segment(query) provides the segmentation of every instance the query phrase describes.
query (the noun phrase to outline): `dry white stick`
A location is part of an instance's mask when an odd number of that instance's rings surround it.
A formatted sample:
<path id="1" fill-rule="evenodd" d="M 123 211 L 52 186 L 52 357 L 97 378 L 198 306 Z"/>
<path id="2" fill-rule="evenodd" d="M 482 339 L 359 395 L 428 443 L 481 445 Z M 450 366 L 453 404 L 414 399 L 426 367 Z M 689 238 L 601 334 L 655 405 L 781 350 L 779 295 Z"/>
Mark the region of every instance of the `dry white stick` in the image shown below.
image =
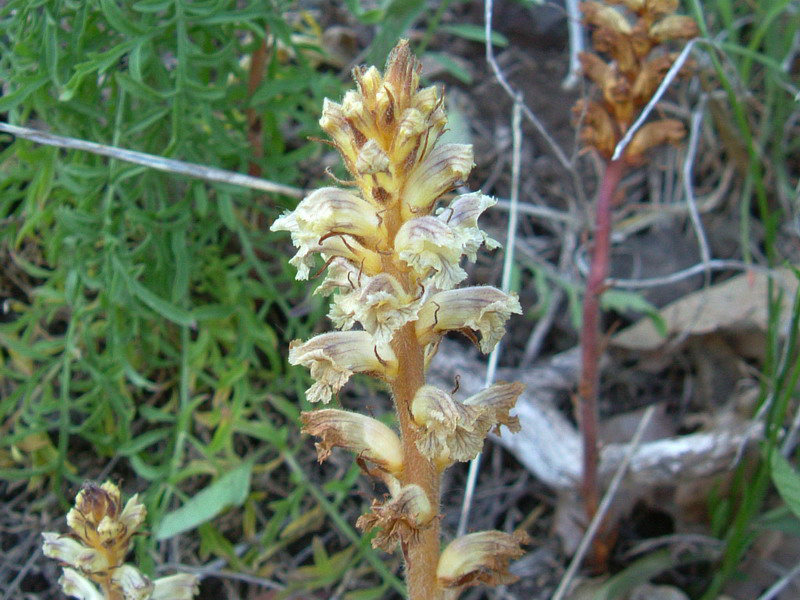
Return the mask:
<path id="1" fill-rule="evenodd" d="M 683 166 L 683 187 L 691 219 L 698 241 L 702 263 L 706 266 L 705 273 L 706 285 L 710 284 L 710 270 L 707 266 L 711 260 L 711 255 L 708 242 L 701 222 L 693 188 L 693 169 L 699 141 L 699 136 L 706 100 L 705 95 L 697 108 L 693 111 L 687 153 Z"/>
<path id="2" fill-rule="evenodd" d="M 486 36 L 485 40 L 486 54 L 486 59 L 500 84 L 509 96 L 516 102 L 518 94 L 509 84 L 498 65 L 494 56 L 493 47 L 490 41 L 492 26 L 493 0 L 485 0 L 485 26 Z M 560 147 L 548 132 L 542 123 L 531 110 L 524 103 L 521 108 L 527 118 L 546 141 L 562 166 L 568 171 L 572 171 L 572 165 Z"/>
<path id="3" fill-rule="evenodd" d="M 589 548 L 591 543 L 608 511 L 636 450 L 641 442 L 642 437 L 655 411 L 655 405 L 651 405 L 647 409 L 639 423 L 624 459 L 617 469 L 607 491 L 604 496 L 582 539 L 574 556 L 551 600 L 561 600 L 566 593 Z"/>
<path id="4" fill-rule="evenodd" d="M 569 39 L 569 71 L 566 77 L 562 83 L 562 89 L 572 92 L 581 80 L 581 72 L 582 70 L 579 58 L 580 53 L 584 50 L 584 43 L 582 21 L 578 0 L 566 0 L 565 4 L 567 13 L 567 19 Z"/>
<path id="5" fill-rule="evenodd" d="M 511 200 L 507 232 L 501 287 L 504 292 L 509 292 L 511 280 L 518 220 L 519 190 L 522 133 L 521 116 L 522 98 L 518 94 L 513 105 L 512 121 L 513 143 Z M 470 463 L 457 532 L 457 537 L 463 536 L 466 532 L 469 514 L 473 499 L 480 465 L 481 454 L 479 453 Z M 498 342 L 490 355 L 485 378 L 484 387 L 488 387 L 494 384 L 497 366 L 503 342 Z"/>
<path id="6" fill-rule="evenodd" d="M 656 91 L 637 119 L 628 130 L 622 140 L 618 143 L 612 156 L 612 160 L 618 160 L 622 155 L 635 134 L 649 116 L 652 111 L 674 79 L 687 59 L 691 51 L 698 39 L 693 39 L 687 43 L 669 70 Z"/>
<path id="7" fill-rule="evenodd" d="M 609 279 L 607 283 L 608 287 L 627 289 L 644 289 L 672 284 L 691 277 L 708 270 L 733 270 L 737 271 L 756 270 L 767 270 L 757 265 L 750 264 L 737 260 L 714 259 L 704 263 L 699 263 L 685 269 L 664 276 L 651 278 L 639 279 Z"/>
<path id="8" fill-rule="evenodd" d="M 520 204 L 515 208 L 519 213 L 549 221 L 553 221 L 576 225 L 578 224 L 578 219 L 566 212 L 544 206 L 540 206 L 527 203 L 525 204 Z M 495 208 L 507 211 L 511 209 L 512 204 L 510 200 L 500 198 L 496 198 L 497 202 Z"/>
<path id="9" fill-rule="evenodd" d="M 298 198 L 305 196 L 306 192 L 302 189 L 230 171 L 162 157 L 145 153 L 53 134 L 29 128 L 0 123 L 0 131 L 41 144 L 69 149 L 79 150 L 148 167 L 153 169 L 210 181 L 225 183 Z"/>
<path id="10" fill-rule="evenodd" d="M 791 582 L 796 577 L 800 576 L 800 564 L 798 564 L 774 584 L 763 594 L 757 600 L 772 600 L 778 596 Z"/>

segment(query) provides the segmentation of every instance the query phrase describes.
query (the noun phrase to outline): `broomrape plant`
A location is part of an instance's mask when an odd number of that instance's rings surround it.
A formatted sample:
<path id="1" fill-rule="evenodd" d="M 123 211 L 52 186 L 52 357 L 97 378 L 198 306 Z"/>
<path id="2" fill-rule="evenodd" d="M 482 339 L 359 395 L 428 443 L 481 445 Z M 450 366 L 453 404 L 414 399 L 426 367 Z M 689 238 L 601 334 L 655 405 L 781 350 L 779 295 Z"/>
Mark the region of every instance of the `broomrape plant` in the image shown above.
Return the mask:
<path id="1" fill-rule="evenodd" d="M 306 392 L 307 400 L 327 404 L 354 373 L 366 373 L 386 383 L 391 389 L 400 432 L 370 417 L 346 410 L 326 409 L 302 413 L 303 431 L 321 439 L 316 445 L 320 463 L 328 457 L 335 446 L 353 451 L 364 472 L 386 485 L 390 495 L 372 502 L 371 510 L 356 522 L 363 531 L 377 531 L 372 545 L 390 552 L 399 546 L 405 560 L 409 597 L 416 600 L 453 599 L 467 586 L 513 582 L 507 568 L 510 560 L 521 555 L 525 533 L 477 532 L 456 539 L 440 553 L 439 488 L 442 471 L 456 461 L 468 461 L 480 453 L 485 435 L 505 424 L 511 431 L 519 431 L 519 420 L 509 414 L 524 386 L 517 383 L 499 383 L 465 400 L 456 400 L 451 394 L 425 383 L 425 373 L 443 335 L 452 330 L 464 333 L 485 352 L 490 352 L 505 332 L 505 320 L 521 311 L 517 297 L 488 286 L 456 288 L 467 277 L 459 262 L 464 255 L 473 261 L 481 244 L 491 249 L 499 245 L 478 228 L 477 219 L 496 201 L 479 193 L 463 194 L 437 210 L 437 201 L 468 175 L 474 165 L 471 145 L 437 144 L 447 121 L 441 96 L 434 87 L 418 89 L 420 66 L 403 40 L 391 51 L 383 77 L 375 67 L 354 69 L 358 89 L 346 93 L 341 104 L 325 100 L 321 122 L 354 180 L 347 188 L 325 187 L 310 194 L 291 212 L 274 221 L 272 231 L 289 231 L 297 252 L 289 262 L 297 268 L 297 279 L 308 279 L 317 254 L 322 256 L 327 274 L 316 293 L 334 294 L 329 316 L 338 331 L 291 343 L 289 363 L 309 367 L 314 383 Z"/>
<path id="2" fill-rule="evenodd" d="M 74 506 L 66 516 L 71 533 L 63 535 L 52 532 L 44 532 L 43 553 L 47 556 L 65 564 L 59 583 L 66 595 L 82 600 L 190 600 L 198 590 L 197 576 L 187 574 L 177 574 L 152 581 L 134 566 L 124 562 L 133 536 L 138 534 L 146 516 L 146 509 L 135 494 L 123 507 L 119 488 L 109 481 L 100 486 L 88 482 L 77 495 Z"/>
<path id="3" fill-rule="evenodd" d="M 616 149 L 654 95 L 675 62 L 678 54 L 665 51 L 668 42 L 692 39 L 698 32 L 697 24 L 690 17 L 676 14 L 679 0 L 609 0 L 605 3 L 594 1 L 584 2 L 580 5 L 586 24 L 591 27 L 594 50 L 609 57 L 609 62 L 596 53 L 582 52 L 580 58 L 584 74 L 597 87 L 599 99 L 580 100 L 574 108 L 574 114 L 579 117 L 581 139 L 587 151 L 594 151 L 603 161 L 604 169 L 595 207 L 595 225 L 591 264 L 584 295 L 580 341 L 581 359 L 579 418 L 583 440 L 583 460 L 582 491 L 588 519 L 593 518 L 599 506 L 600 488 L 598 478 L 598 408 L 599 366 L 601 350 L 600 329 L 600 297 L 605 288 L 609 270 L 613 199 L 625 170 L 646 163 L 649 149 L 665 143 L 679 144 L 685 133 L 683 123 L 674 119 L 659 119 L 644 125 L 636 131 L 621 156 L 615 158 Z M 594 563 L 605 566 L 610 550 L 608 541 L 615 536 L 602 532 L 594 540 Z"/>

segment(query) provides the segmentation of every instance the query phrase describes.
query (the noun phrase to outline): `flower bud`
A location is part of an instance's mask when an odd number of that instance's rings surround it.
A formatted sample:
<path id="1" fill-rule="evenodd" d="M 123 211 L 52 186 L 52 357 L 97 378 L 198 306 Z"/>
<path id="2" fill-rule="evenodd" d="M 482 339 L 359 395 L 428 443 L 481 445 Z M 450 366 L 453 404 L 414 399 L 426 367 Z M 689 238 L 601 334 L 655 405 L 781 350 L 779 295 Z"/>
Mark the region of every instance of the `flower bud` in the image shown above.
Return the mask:
<path id="1" fill-rule="evenodd" d="M 519 579 L 507 571 L 510 560 L 521 557 L 524 553 L 520 546 L 530 540 L 524 532 L 509 534 L 498 531 L 483 531 L 459 537 L 449 544 L 441 554 L 437 569 L 437 579 L 444 588 L 459 588 L 478 585 L 499 585 L 511 583 Z"/>
<path id="2" fill-rule="evenodd" d="M 333 393 L 337 392 L 349 379 L 353 373 L 369 373 L 382 378 L 390 380 L 395 377 L 397 368 L 397 359 L 389 346 L 378 347 L 369 333 L 365 331 L 322 333 L 306 342 L 295 341 L 290 345 L 289 360 L 290 364 L 307 366 L 315 382 L 307 391 L 306 396 L 309 401 L 328 403 Z"/>
<path id="3" fill-rule="evenodd" d="M 424 116 L 421 111 L 414 108 L 409 108 L 402 114 L 394 137 L 392 141 L 391 154 L 396 165 L 405 167 L 406 158 L 421 145 L 421 139 L 429 128 Z M 417 155 L 413 155 L 412 160 L 422 158 Z"/>
<path id="4" fill-rule="evenodd" d="M 75 507 L 67 514 L 67 524 L 80 539 L 87 545 L 107 553 L 110 561 L 114 562 L 115 557 L 124 558 L 130 539 L 141 525 L 146 517 L 146 509 L 138 500 L 138 495 L 134 495 L 122 509 L 120 489 L 114 484 L 108 481 L 101 486 L 88 482 L 76 496 Z"/>
<path id="5" fill-rule="evenodd" d="M 390 159 L 375 140 L 370 139 L 360 149 L 356 163 L 356 170 L 359 175 L 368 175 L 386 172 L 390 169 Z"/>
<path id="6" fill-rule="evenodd" d="M 384 76 L 384 83 L 392 87 L 394 100 L 401 111 L 410 106 L 411 98 L 418 88 L 421 66 L 410 50 L 408 40 L 401 40 L 392 50 L 388 56 Z"/>
<path id="7" fill-rule="evenodd" d="M 353 412 L 334 409 L 323 409 L 301 413 L 301 420 L 304 425 L 302 432 L 321 438 L 316 444 L 318 460 L 321 463 L 329 457 L 333 447 L 340 447 L 353 452 L 390 473 L 399 473 L 403 467 L 403 457 L 401 441 L 394 431 L 376 419 Z"/>
<path id="8" fill-rule="evenodd" d="M 364 140 L 357 137 L 350 126 L 345 116 L 341 105 L 325 98 L 323 104 L 322 116 L 319 121 L 320 126 L 330 137 L 342 156 L 349 170 L 352 172 L 357 158 L 358 149 Z"/>
<path id="9" fill-rule="evenodd" d="M 383 79 L 379 71 L 376 67 L 372 66 L 367 69 L 363 67 L 356 67 L 353 71 L 353 76 L 356 81 L 362 97 L 366 105 L 369 110 L 375 110 L 374 100 L 379 90 L 383 84 Z"/>

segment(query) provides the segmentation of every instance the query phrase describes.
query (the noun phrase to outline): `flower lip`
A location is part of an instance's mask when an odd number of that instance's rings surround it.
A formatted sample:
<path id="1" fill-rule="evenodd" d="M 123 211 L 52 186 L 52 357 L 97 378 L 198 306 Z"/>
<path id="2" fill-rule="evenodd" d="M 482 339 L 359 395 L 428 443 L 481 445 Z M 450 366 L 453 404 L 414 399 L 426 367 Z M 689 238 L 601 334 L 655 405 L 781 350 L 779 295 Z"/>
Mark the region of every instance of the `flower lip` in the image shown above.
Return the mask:
<path id="1" fill-rule="evenodd" d="M 407 221 L 400 229 L 395 237 L 394 246 L 398 256 L 415 272 L 418 278 L 423 279 L 432 271 L 431 281 L 438 289 L 450 289 L 466 278 L 467 274 L 458 264 L 462 255 L 462 243 L 452 228 L 440 219 L 428 215 Z"/>
<path id="2" fill-rule="evenodd" d="M 491 417 L 492 410 L 481 406 L 471 407 L 456 401 L 447 393 L 432 385 L 425 385 L 418 390 L 412 402 L 411 410 L 414 420 L 422 431 L 417 442 L 417 447 L 424 456 L 436 464 L 439 471 L 443 470 L 455 461 L 468 461 L 474 458 L 482 449 L 485 437 L 493 424 Z"/>
<path id="3" fill-rule="evenodd" d="M 338 294 L 334 299 L 329 316 L 336 327 L 342 329 L 351 329 L 357 321 L 371 334 L 379 345 L 389 344 L 395 332 L 407 323 L 415 320 L 421 301 L 408 295 L 394 276 L 383 273 L 368 278 L 357 278 L 348 272 L 347 284 L 357 280 L 363 280 L 363 285 L 348 292 Z M 336 276 L 340 278 L 342 274 L 337 270 Z"/>
<path id="4" fill-rule="evenodd" d="M 154 589 L 154 585 L 152 581 L 144 575 L 134 566 L 125 564 L 113 570 L 111 578 L 112 582 L 122 590 L 125 600 L 149 600 Z"/>
<path id="5" fill-rule="evenodd" d="M 51 532 L 42 533 L 44 540 L 42 548 L 45 556 L 58 560 L 78 569 L 83 572 L 91 573 L 105 570 L 110 566 L 106 555 L 97 549 L 89 547 L 71 537 Z"/>

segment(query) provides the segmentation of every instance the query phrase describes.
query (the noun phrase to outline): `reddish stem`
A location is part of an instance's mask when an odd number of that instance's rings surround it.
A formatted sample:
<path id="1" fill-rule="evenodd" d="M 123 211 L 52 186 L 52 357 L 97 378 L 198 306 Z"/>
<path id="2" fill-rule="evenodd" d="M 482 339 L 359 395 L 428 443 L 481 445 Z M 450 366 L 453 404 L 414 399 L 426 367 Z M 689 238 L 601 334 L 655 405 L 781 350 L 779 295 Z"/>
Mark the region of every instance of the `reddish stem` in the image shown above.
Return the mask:
<path id="1" fill-rule="evenodd" d="M 263 147 L 261 138 L 262 122 L 261 115 L 254 109 L 249 107 L 245 110 L 247 121 L 247 136 L 255 159 L 249 162 L 248 174 L 257 177 L 261 176 L 261 168 L 256 159 L 263 158 Z M 264 78 L 266 68 L 267 50 L 266 41 L 262 41 L 259 47 L 252 53 L 248 79 L 248 101 L 254 95 Z"/>
<path id="2" fill-rule="evenodd" d="M 580 414 L 580 423 L 583 442 L 583 466 L 582 491 L 588 519 L 592 519 L 597 512 L 600 495 L 598 476 L 599 451 L 598 442 L 598 405 L 599 365 L 601 352 L 600 329 L 600 297 L 604 289 L 609 270 L 612 201 L 624 170 L 624 163 L 620 160 L 607 162 L 596 205 L 594 240 L 591 263 L 583 304 L 583 320 L 580 338 L 582 366 L 579 386 Z M 604 552 L 595 544 L 595 557 L 601 561 Z M 598 539 L 602 544 L 602 535 Z"/>

